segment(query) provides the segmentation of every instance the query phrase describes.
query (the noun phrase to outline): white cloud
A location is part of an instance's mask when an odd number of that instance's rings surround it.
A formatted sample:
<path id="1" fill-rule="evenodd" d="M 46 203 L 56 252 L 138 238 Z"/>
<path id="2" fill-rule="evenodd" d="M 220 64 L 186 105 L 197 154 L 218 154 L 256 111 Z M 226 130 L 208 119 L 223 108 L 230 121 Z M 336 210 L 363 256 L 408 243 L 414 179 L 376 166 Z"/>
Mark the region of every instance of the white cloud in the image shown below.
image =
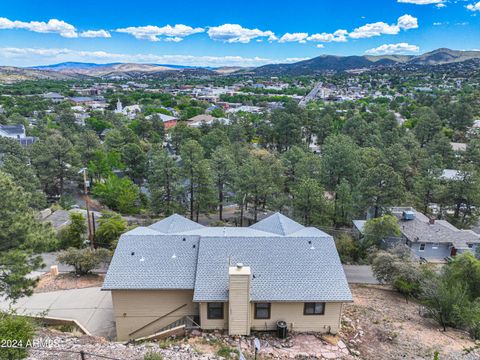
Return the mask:
<path id="1" fill-rule="evenodd" d="M 291 42 L 307 43 L 306 42 L 306 41 L 308 37 L 308 33 L 285 33 L 279 40 L 280 43 Z"/>
<path id="2" fill-rule="evenodd" d="M 276 59 L 257 57 L 227 56 L 209 56 L 175 55 L 139 54 L 132 54 L 112 53 L 101 51 L 84 51 L 68 49 L 50 48 L 0 48 L 0 64 L 4 65 L 23 66 L 45 65 L 59 62 L 72 61 L 106 63 L 118 62 L 133 63 L 146 63 L 171 64 L 197 66 L 257 66 L 274 63 L 284 63 L 295 62 L 308 59 L 309 58 L 296 58 Z"/>
<path id="3" fill-rule="evenodd" d="M 316 47 L 319 48 L 324 48 L 325 47 L 324 44 L 317 44 Z"/>
<path id="4" fill-rule="evenodd" d="M 178 40 L 193 34 L 200 33 L 204 32 L 204 29 L 199 27 L 195 28 L 186 25 L 180 24 L 173 25 L 175 26 L 168 25 L 161 27 L 150 25 L 146 26 L 134 27 L 120 28 L 116 30 L 117 32 L 130 34 L 131 35 L 138 39 L 145 40 L 154 41 L 154 42 L 162 40 L 171 41 L 175 41 L 177 42 L 182 40 Z M 159 36 L 163 37 L 165 38 L 159 38 Z"/>
<path id="5" fill-rule="evenodd" d="M 84 31 L 80 33 L 80 37 L 91 38 L 111 38 L 111 34 L 108 31 L 104 30 L 87 30 L 89 31 Z"/>
<path id="6" fill-rule="evenodd" d="M 398 43 L 396 44 L 385 44 L 378 47 L 367 50 L 364 54 L 373 55 L 398 54 L 411 53 L 417 53 L 421 49 L 417 46 L 406 43 Z"/>
<path id="7" fill-rule="evenodd" d="M 394 35 L 398 34 L 402 30 L 408 30 L 418 28 L 418 19 L 410 15 L 406 14 L 398 18 L 397 23 L 395 24 L 388 24 L 384 22 L 379 22 L 367 24 L 356 29 L 348 35 L 355 39 L 365 38 L 369 38 L 386 34 L 390 35 Z"/>
<path id="8" fill-rule="evenodd" d="M 63 37 L 68 38 L 74 38 L 78 37 L 76 29 L 74 26 L 61 20 L 55 19 L 51 19 L 47 22 L 34 21 L 26 22 L 17 20 L 13 21 L 7 18 L 2 17 L 0 20 L 0 29 L 22 29 L 31 31 L 39 33 L 56 33 Z"/>
<path id="9" fill-rule="evenodd" d="M 479 11 L 480 11 L 480 1 L 474 4 L 469 4 L 465 7 L 469 10 L 474 12 Z"/>
<path id="10" fill-rule="evenodd" d="M 267 37 L 270 42 L 278 39 L 272 31 L 264 31 L 257 29 L 251 29 L 245 28 L 238 24 L 222 24 L 224 25 L 209 27 L 207 32 L 210 38 L 214 40 L 221 41 L 228 43 L 248 43 L 254 39 Z"/>
<path id="11" fill-rule="evenodd" d="M 437 8 L 442 9 L 440 8 L 445 8 L 447 5 L 443 3 L 439 3 L 435 5 Z"/>
<path id="12" fill-rule="evenodd" d="M 418 28 L 418 19 L 410 15 L 406 14 L 398 18 L 397 25 L 400 29 L 407 30 L 414 29 Z"/>
<path id="13" fill-rule="evenodd" d="M 439 4 L 444 2 L 446 0 L 398 0 L 399 3 L 406 3 L 420 5 L 424 5 Z"/>
<path id="14" fill-rule="evenodd" d="M 251 29 L 245 28 L 238 24 L 224 24 L 219 26 L 209 28 L 208 34 L 211 39 L 225 42 L 230 43 L 249 43 L 252 39 L 263 40 L 258 38 L 263 38 L 267 37 L 270 42 L 278 39 L 272 31 L 264 31 L 257 29 Z"/>
<path id="15" fill-rule="evenodd" d="M 307 40 L 317 42 L 346 42 L 347 40 L 346 36 L 348 35 L 348 31 L 344 30 L 341 29 L 336 31 L 333 34 L 329 33 L 319 33 L 310 35 L 307 39 Z"/>

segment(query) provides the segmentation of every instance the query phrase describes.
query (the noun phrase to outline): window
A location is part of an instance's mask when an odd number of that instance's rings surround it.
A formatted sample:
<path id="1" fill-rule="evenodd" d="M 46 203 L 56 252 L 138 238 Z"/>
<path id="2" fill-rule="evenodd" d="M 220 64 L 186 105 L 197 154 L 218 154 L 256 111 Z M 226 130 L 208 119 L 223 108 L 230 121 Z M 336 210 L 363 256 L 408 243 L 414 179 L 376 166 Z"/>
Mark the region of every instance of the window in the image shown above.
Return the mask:
<path id="1" fill-rule="evenodd" d="M 319 303 L 305 303 L 304 306 L 304 315 L 323 315 L 325 311 L 325 303 L 321 302 L 317 302 Z"/>
<path id="2" fill-rule="evenodd" d="M 222 303 L 207 303 L 207 318 L 210 319 L 223 319 L 224 317 L 224 304 Z"/>
<path id="3" fill-rule="evenodd" d="M 270 319 L 271 315 L 271 304 L 269 303 L 255 303 L 255 309 L 254 318 L 257 319 Z"/>
<path id="4" fill-rule="evenodd" d="M 468 248 L 472 249 L 474 246 L 474 244 L 468 244 Z"/>
<path id="5" fill-rule="evenodd" d="M 420 243 L 419 251 L 424 251 L 425 249 L 425 243 Z"/>

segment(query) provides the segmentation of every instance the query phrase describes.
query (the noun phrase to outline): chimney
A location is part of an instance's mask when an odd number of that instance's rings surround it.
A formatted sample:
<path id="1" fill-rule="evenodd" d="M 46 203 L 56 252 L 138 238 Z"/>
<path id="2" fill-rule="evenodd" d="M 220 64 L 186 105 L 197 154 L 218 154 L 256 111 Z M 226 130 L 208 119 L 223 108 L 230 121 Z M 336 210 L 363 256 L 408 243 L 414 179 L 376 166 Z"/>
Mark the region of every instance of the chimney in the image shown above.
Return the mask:
<path id="1" fill-rule="evenodd" d="M 241 263 L 237 263 L 235 267 L 229 267 L 229 335 L 250 335 L 250 313 L 251 309 L 250 298 L 250 286 L 251 272 L 250 267 L 245 266 Z"/>
<path id="2" fill-rule="evenodd" d="M 431 217 L 429 219 L 429 224 L 431 225 L 435 224 L 435 218 Z"/>

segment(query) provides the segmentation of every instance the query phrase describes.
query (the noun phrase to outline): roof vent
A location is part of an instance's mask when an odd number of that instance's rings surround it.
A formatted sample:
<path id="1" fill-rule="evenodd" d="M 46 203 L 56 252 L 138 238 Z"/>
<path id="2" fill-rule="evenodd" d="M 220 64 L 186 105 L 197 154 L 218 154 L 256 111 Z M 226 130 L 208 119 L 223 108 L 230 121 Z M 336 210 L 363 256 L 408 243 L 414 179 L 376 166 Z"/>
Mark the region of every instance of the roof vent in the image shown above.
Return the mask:
<path id="1" fill-rule="evenodd" d="M 184 236 L 183 241 L 186 241 L 186 238 Z"/>
<path id="2" fill-rule="evenodd" d="M 174 259 L 178 258 L 177 257 L 176 254 L 173 254 L 171 258 Z"/>
<path id="3" fill-rule="evenodd" d="M 237 263 L 236 265 L 237 269 L 242 269 L 244 265 L 242 264 L 244 263 Z"/>
<path id="4" fill-rule="evenodd" d="M 131 256 L 134 256 L 135 254 L 136 253 L 132 251 L 131 254 Z"/>
<path id="5" fill-rule="evenodd" d="M 194 243 L 193 246 L 194 250 L 196 247 L 196 245 Z"/>
<path id="6" fill-rule="evenodd" d="M 143 257 L 141 257 L 140 262 L 144 262 L 145 260 L 145 258 Z"/>
<path id="7" fill-rule="evenodd" d="M 414 220 L 415 218 L 415 212 L 411 210 L 406 210 L 408 211 L 403 211 L 402 215 L 402 219 L 406 221 L 410 220 Z"/>

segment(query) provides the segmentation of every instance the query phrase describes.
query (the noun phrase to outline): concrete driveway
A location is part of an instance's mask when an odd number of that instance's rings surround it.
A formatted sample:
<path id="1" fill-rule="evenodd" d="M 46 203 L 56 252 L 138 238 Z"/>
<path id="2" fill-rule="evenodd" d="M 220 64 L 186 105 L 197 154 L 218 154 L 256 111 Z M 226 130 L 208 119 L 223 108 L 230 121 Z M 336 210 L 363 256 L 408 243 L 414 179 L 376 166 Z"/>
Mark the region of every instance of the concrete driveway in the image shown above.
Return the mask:
<path id="1" fill-rule="evenodd" d="M 91 334 L 97 336 L 101 336 L 111 339 L 115 339 L 115 327 L 112 303 L 110 292 L 106 291 L 100 291 L 99 287 L 58 291 L 42 293 L 36 293 L 31 296 L 20 299 L 17 303 L 12 306 L 20 314 L 36 316 L 42 316 L 67 319 L 74 319 Z M 9 302 L 2 300 L 0 303 L 0 309 L 5 310 L 9 309 Z"/>
<path id="2" fill-rule="evenodd" d="M 371 266 L 367 265 L 343 265 L 344 271 L 347 278 L 348 283 L 355 284 L 377 284 L 379 283 L 373 274 L 372 269 L 371 271 Z"/>

